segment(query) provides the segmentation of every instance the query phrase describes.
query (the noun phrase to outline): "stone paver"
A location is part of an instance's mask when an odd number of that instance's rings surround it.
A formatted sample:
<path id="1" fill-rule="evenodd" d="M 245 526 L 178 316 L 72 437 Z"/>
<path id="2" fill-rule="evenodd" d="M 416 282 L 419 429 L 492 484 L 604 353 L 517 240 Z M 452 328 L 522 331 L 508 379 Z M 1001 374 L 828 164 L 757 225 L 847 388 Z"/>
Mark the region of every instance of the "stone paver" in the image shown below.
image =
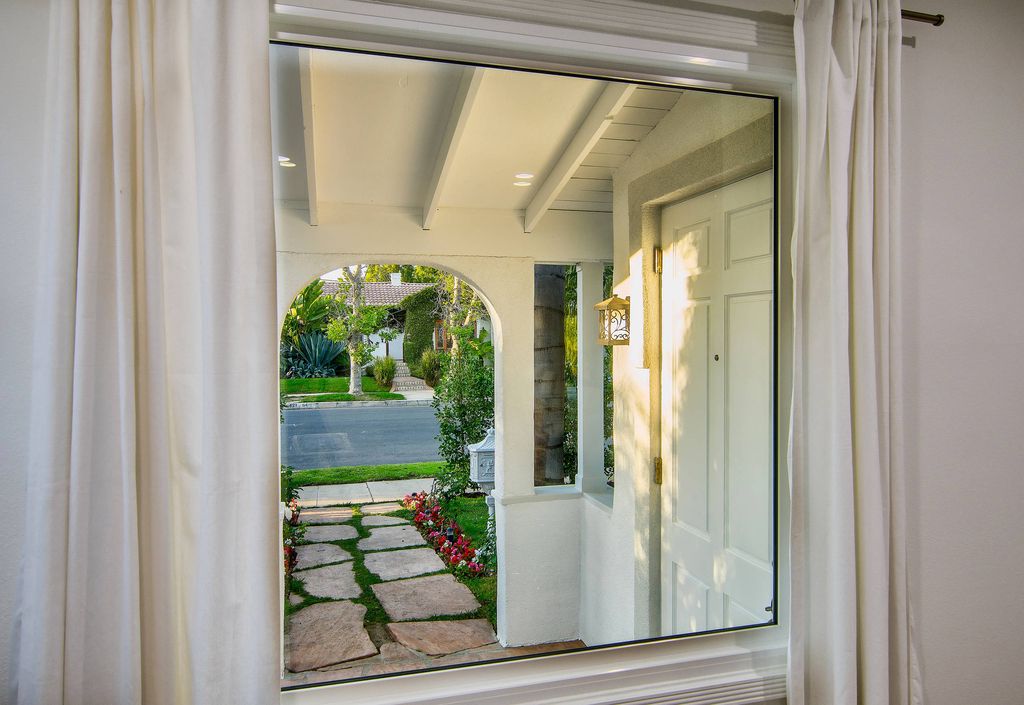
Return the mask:
<path id="1" fill-rule="evenodd" d="M 361 509 L 362 515 L 385 514 L 399 510 L 403 508 L 399 502 L 387 502 L 383 503 L 362 505 Z"/>
<path id="2" fill-rule="evenodd" d="M 409 524 L 410 522 L 404 519 L 398 517 L 382 516 L 367 516 L 361 519 L 363 527 L 370 527 L 396 525 Z"/>
<path id="3" fill-rule="evenodd" d="M 311 526 L 307 527 L 304 539 L 313 542 L 338 541 L 353 539 L 358 537 L 358 531 L 351 525 L 340 524 L 338 525 L 329 525 Z"/>
<path id="4" fill-rule="evenodd" d="M 349 484 L 320 485 L 317 489 L 317 507 L 341 504 L 360 504 L 374 501 L 374 497 L 366 483 L 353 483 Z"/>
<path id="5" fill-rule="evenodd" d="M 396 621 L 418 620 L 438 616 L 463 614 L 477 610 L 481 607 L 470 590 L 450 574 L 445 574 L 381 583 L 370 586 L 391 620 Z"/>
<path id="6" fill-rule="evenodd" d="M 313 596 L 335 599 L 355 598 L 360 596 L 361 590 L 354 578 L 353 565 L 350 561 L 340 564 L 295 571 L 292 575 L 303 582 L 303 586 L 306 592 Z"/>
<path id="7" fill-rule="evenodd" d="M 297 555 L 297 566 L 302 569 L 333 563 L 352 560 L 352 556 L 345 550 L 333 544 L 325 543 L 315 543 L 296 547 Z"/>
<path id="8" fill-rule="evenodd" d="M 306 508 L 315 507 L 317 499 L 317 486 L 309 486 L 307 487 L 300 487 L 298 490 L 298 503 L 300 507 Z"/>
<path id="9" fill-rule="evenodd" d="M 352 518 L 354 514 L 354 510 L 349 507 L 336 507 L 332 508 L 326 508 L 306 509 L 301 512 L 299 521 L 309 524 L 327 524 L 344 522 Z"/>
<path id="10" fill-rule="evenodd" d="M 366 610 L 364 606 L 347 601 L 315 604 L 296 612 L 289 620 L 285 640 L 286 665 L 289 670 L 295 672 L 327 667 L 344 662 L 375 655 L 377 650 L 363 626 L 363 620 Z"/>
<path id="11" fill-rule="evenodd" d="M 446 569 L 444 564 L 432 548 L 418 548 L 404 550 L 388 551 L 366 554 L 364 558 L 364 563 L 367 569 L 385 581 L 407 578 L 436 572 Z"/>
<path id="12" fill-rule="evenodd" d="M 416 529 L 410 525 L 402 526 L 388 526 L 373 528 L 369 537 L 360 540 L 357 545 L 361 551 L 372 551 L 413 546 L 425 545 L 426 542 Z"/>
<path id="13" fill-rule="evenodd" d="M 303 603 L 303 598 L 295 594 L 290 594 L 289 597 L 289 603 L 294 606 Z"/>
<path id="14" fill-rule="evenodd" d="M 395 501 L 400 501 L 407 495 L 420 492 L 429 491 L 433 483 L 433 478 L 415 478 L 417 479 L 368 482 L 367 487 L 372 497 L 374 502 Z"/>
<path id="15" fill-rule="evenodd" d="M 439 656 L 480 647 L 496 642 L 495 633 L 486 619 L 391 623 L 387 625 L 388 630 L 397 642 L 407 647 L 432 656 Z"/>

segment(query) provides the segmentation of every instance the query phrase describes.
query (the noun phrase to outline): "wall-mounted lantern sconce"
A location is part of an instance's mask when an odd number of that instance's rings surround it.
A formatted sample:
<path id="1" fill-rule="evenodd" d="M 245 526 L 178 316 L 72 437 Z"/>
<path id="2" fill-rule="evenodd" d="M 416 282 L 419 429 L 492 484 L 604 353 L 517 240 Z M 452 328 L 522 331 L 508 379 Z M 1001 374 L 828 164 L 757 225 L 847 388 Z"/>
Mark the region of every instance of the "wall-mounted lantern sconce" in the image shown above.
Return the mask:
<path id="1" fill-rule="evenodd" d="M 630 304 L 629 297 L 623 299 L 614 295 L 594 306 L 599 315 L 599 343 L 606 346 L 628 344 L 629 340 L 630 314 Z"/>

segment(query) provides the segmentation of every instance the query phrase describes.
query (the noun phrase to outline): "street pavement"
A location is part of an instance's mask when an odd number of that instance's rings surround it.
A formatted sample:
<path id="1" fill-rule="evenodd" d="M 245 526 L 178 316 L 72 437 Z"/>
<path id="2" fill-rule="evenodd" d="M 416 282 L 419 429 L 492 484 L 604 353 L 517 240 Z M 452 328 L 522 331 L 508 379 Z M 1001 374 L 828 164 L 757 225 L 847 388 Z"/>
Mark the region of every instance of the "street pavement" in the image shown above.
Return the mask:
<path id="1" fill-rule="evenodd" d="M 281 447 L 282 463 L 300 469 L 361 465 L 393 464 L 439 460 L 436 437 L 439 431 L 433 408 L 426 406 L 361 407 L 318 409 L 285 409 L 281 432 Z"/>

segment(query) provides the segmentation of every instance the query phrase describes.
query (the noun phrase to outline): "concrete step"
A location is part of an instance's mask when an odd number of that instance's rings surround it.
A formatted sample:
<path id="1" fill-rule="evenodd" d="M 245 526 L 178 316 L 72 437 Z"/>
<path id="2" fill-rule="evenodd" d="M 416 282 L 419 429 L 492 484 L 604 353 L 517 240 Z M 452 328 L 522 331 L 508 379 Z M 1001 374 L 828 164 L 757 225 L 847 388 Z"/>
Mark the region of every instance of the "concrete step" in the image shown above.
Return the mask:
<path id="1" fill-rule="evenodd" d="M 427 385 L 420 379 L 409 376 L 396 376 L 393 382 L 392 389 L 394 392 L 413 391 L 428 390 Z"/>
<path id="2" fill-rule="evenodd" d="M 403 361 L 396 361 L 396 372 L 395 377 L 407 377 L 411 376 L 409 367 L 407 363 Z"/>

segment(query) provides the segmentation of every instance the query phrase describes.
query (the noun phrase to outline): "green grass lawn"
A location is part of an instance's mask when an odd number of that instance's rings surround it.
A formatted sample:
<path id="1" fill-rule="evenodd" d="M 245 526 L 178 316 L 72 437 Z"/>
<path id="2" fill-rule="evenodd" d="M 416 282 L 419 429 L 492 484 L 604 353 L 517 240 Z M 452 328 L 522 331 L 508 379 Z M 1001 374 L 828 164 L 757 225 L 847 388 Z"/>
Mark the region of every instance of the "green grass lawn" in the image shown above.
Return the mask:
<path id="1" fill-rule="evenodd" d="M 310 379 L 292 378 L 280 379 L 280 390 L 282 394 L 303 394 L 328 392 L 341 393 L 347 393 L 349 388 L 349 377 L 332 377 L 330 378 L 314 378 Z M 364 393 L 389 391 L 381 388 L 373 377 L 365 376 L 362 379 L 362 388 Z"/>
<path id="2" fill-rule="evenodd" d="M 484 496 L 476 497 L 458 497 L 453 500 L 451 506 L 452 517 L 466 535 L 471 538 L 474 546 L 482 546 L 486 541 L 486 532 L 488 513 Z"/>
<path id="3" fill-rule="evenodd" d="M 368 466 L 354 466 L 301 470 L 293 470 L 293 482 L 300 486 L 355 483 L 384 480 L 398 480 L 433 477 L 444 465 L 443 461 L 401 464 Z M 484 507 L 484 527 L 486 527 L 486 507 Z"/>
<path id="4" fill-rule="evenodd" d="M 452 518 L 458 523 L 464 534 L 470 537 L 475 548 L 485 545 L 488 514 L 484 496 L 477 497 L 459 497 L 454 499 L 451 506 Z M 481 604 L 481 616 L 486 617 L 496 628 L 496 575 L 475 577 L 462 577 L 458 579 L 471 590 Z"/>
<path id="5" fill-rule="evenodd" d="M 405 398 L 402 394 L 387 392 L 372 392 L 359 396 L 344 393 L 328 393 L 309 395 L 288 395 L 288 403 L 299 402 L 328 402 L 351 401 L 384 400 L 401 400 Z"/>

